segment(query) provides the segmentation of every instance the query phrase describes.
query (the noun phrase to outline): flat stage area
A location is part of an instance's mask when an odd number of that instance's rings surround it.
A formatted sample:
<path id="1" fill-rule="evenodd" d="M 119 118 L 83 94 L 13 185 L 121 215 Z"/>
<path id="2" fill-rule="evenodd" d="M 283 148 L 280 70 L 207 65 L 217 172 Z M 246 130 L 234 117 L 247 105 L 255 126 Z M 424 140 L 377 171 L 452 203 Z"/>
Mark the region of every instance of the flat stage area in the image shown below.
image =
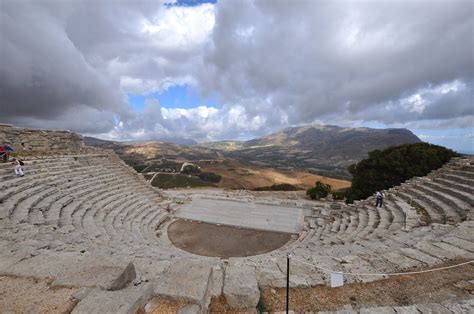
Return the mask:
<path id="1" fill-rule="evenodd" d="M 168 226 L 168 234 L 169 238 L 174 245 L 186 251 L 196 254 L 206 256 L 215 256 L 223 258 L 248 256 L 266 253 L 278 249 L 290 240 L 292 234 L 286 233 L 265 231 L 233 227 L 192 221 L 177 220 Z"/>
<path id="2" fill-rule="evenodd" d="M 204 222 L 260 230 L 290 233 L 300 233 L 303 223 L 303 211 L 299 208 L 293 208 L 274 205 L 268 205 L 243 202 L 219 200 L 207 199 L 195 199 L 189 204 L 187 204 L 178 210 L 175 216 L 179 218 L 187 219 Z"/>

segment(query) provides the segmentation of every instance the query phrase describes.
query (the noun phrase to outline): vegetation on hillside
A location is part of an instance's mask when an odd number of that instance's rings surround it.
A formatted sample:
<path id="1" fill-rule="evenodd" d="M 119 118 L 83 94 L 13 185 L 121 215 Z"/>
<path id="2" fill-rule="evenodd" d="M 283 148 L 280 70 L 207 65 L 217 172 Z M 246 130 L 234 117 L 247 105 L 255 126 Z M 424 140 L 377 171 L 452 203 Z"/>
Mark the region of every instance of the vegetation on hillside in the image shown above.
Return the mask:
<path id="1" fill-rule="evenodd" d="M 318 200 L 327 196 L 331 191 L 331 186 L 320 181 L 316 181 L 315 185 L 316 186 L 311 188 L 306 191 L 306 195 L 312 199 L 314 199 Z"/>
<path id="2" fill-rule="evenodd" d="M 199 174 L 199 178 L 204 181 L 215 183 L 219 183 L 221 181 L 222 177 L 222 176 L 212 172 L 202 172 Z"/>
<path id="3" fill-rule="evenodd" d="M 417 176 L 425 176 L 430 172 L 441 167 L 452 158 L 459 155 L 453 151 L 441 146 L 425 143 L 417 143 L 413 144 L 407 144 L 398 146 L 394 146 L 384 150 L 375 150 L 369 153 L 368 158 L 363 160 L 356 164 L 351 165 L 348 169 L 353 177 L 351 188 L 347 190 L 346 197 L 346 201 L 351 204 L 353 201 L 366 198 L 372 195 L 378 190 L 383 190 L 398 185 L 411 178 Z"/>
<path id="4" fill-rule="evenodd" d="M 206 182 L 196 177 L 187 175 L 180 174 L 158 173 L 154 178 L 150 185 L 164 189 L 179 188 L 184 188 L 189 187 L 193 188 L 200 187 L 213 187 L 216 185 L 210 182 Z"/>
<path id="5" fill-rule="evenodd" d="M 266 186 L 260 187 L 255 188 L 254 191 L 296 191 L 301 189 L 296 186 L 291 184 L 285 183 L 281 183 L 283 184 L 274 184 L 270 186 Z"/>
<path id="6" fill-rule="evenodd" d="M 199 166 L 194 164 L 187 164 L 181 169 L 181 173 L 192 175 L 199 175 L 201 172 L 201 170 Z"/>

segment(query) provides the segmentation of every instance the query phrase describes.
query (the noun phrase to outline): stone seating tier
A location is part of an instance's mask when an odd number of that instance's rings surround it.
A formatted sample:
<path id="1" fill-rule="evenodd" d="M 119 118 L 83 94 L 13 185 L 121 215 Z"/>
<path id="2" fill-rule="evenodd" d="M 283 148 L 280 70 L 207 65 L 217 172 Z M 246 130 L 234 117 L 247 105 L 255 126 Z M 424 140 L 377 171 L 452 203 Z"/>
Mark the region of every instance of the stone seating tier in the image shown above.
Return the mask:
<path id="1" fill-rule="evenodd" d="M 173 219 L 164 208 L 179 206 L 164 199 L 160 192 L 112 153 L 103 151 L 93 153 L 55 156 L 25 160 L 25 177 L 15 177 L 11 164 L 0 164 L 0 272 L 4 274 L 38 277 L 53 277 L 58 285 L 99 286 L 94 293 L 80 301 L 75 312 L 112 297 L 131 298 L 143 305 L 153 296 L 164 295 L 185 299 L 205 310 L 209 301 L 209 295 L 223 295 L 237 306 L 252 304 L 258 299 L 258 287 L 268 286 L 282 287 L 286 284 L 284 270 L 287 252 L 293 253 L 296 259 L 337 271 L 365 273 L 395 272 L 434 266 L 449 260 L 474 258 L 474 240 L 472 215 L 474 166 L 471 158 L 458 158 L 423 178 L 415 178 L 398 187 L 387 190 L 384 205 L 376 209 L 373 196 L 354 205 L 336 204 L 306 218 L 303 232 L 280 249 L 265 254 L 222 260 L 218 258 L 194 255 L 174 247 L 166 235 L 167 226 Z M 289 284 L 293 287 L 304 287 L 328 283 L 328 274 L 309 265 L 293 262 Z M 107 280 L 99 276 L 84 278 L 85 274 L 95 274 L 91 267 L 98 267 L 99 263 L 110 275 Z M 378 278 L 356 275 L 347 277 L 348 282 L 372 281 Z M 148 279 L 150 287 L 141 284 L 136 291 L 131 283 L 132 278 Z M 124 279 L 117 294 L 107 290 L 118 277 Z M 224 276 L 225 272 L 250 276 L 245 284 L 239 281 L 240 275 L 232 278 Z M 165 278 L 178 278 L 189 285 L 180 291 L 180 282 Z M 244 198 L 250 203 L 253 196 L 245 194 Z"/>

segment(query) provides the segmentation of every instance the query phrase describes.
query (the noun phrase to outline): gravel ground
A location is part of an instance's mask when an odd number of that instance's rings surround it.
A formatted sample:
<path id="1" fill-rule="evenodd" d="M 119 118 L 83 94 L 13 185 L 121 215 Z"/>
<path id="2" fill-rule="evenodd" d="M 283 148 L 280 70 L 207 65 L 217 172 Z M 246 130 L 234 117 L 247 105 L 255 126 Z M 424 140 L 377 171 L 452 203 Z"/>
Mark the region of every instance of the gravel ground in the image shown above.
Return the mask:
<path id="1" fill-rule="evenodd" d="M 178 220 L 170 225 L 168 229 L 168 235 L 172 243 L 176 246 L 186 251 L 196 254 L 206 256 L 215 256 L 224 258 L 233 257 L 239 257 L 260 254 L 272 251 L 282 246 L 291 239 L 291 234 L 275 232 L 262 231 L 210 224 L 191 221 Z"/>
<path id="2" fill-rule="evenodd" d="M 0 276 L 0 313 L 11 311 L 11 312 L 16 313 L 69 313 L 77 303 L 71 296 L 78 289 L 64 288 L 51 288 L 49 280 L 40 280 L 29 278 L 20 278 L 16 277 Z"/>
<path id="3" fill-rule="evenodd" d="M 354 309 L 366 307 L 389 306 L 401 306 L 419 303 L 425 303 L 449 301 L 451 299 L 468 299 L 474 297 L 473 285 L 468 282 L 474 280 L 474 265 L 470 264 L 446 270 L 414 275 L 397 276 L 368 283 L 360 283 L 350 284 L 337 288 L 331 288 L 325 286 L 301 289 L 290 289 L 290 309 L 297 311 L 326 311 L 342 309 L 344 305 L 351 304 Z M 268 288 L 263 290 L 263 295 L 267 310 L 274 311 L 281 311 L 285 309 L 286 289 L 278 289 Z M 444 265 L 456 264 L 452 262 Z"/>

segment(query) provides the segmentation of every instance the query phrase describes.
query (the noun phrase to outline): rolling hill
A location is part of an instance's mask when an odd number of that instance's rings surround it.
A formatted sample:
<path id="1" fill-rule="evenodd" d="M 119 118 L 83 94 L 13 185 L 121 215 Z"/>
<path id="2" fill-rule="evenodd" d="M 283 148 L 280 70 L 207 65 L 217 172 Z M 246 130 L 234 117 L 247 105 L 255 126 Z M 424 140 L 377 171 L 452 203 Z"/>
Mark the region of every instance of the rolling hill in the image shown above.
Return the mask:
<path id="1" fill-rule="evenodd" d="M 396 145 L 421 142 L 421 140 L 410 131 L 406 129 L 345 128 L 331 125 L 309 125 L 301 127 L 291 127 L 275 133 L 248 141 L 223 141 L 200 144 L 199 147 L 221 150 L 224 156 L 237 159 L 243 162 L 264 166 L 269 165 L 279 168 L 295 168 L 311 170 L 312 172 L 329 176 L 346 178 L 350 176 L 347 170 L 348 166 L 367 157 L 368 152 L 377 149 L 383 149 Z"/>
<path id="2" fill-rule="evenodd" d="M 345 128 L 331 125 L 309 125 L 301 127 L 293 127 L 258 138 L 247 141 L 222 141 L 198 144 L 190 146 L 154 141 L 137 143 L 131 142 L 115 142 L 85 137 L 86 144 L 99 147 L 112 149 L 130 165 L 141 171 L 154 164 L 159 166 L 164 161 L 168 162 L 181 163 L 187 161 L 196 162 L 210 160 L 234 160 L 243 165 L 250 165 L 256 167 L 273 168 L 279 171 L 294 170 L 301 170 L 315 174 L 334 178 L 349 179 L 350 177 L 347 167 L 367 157 L 369 151 L 385 148 L 396 145 L 421 142 L 411 131 L 404 129 Z"/>

